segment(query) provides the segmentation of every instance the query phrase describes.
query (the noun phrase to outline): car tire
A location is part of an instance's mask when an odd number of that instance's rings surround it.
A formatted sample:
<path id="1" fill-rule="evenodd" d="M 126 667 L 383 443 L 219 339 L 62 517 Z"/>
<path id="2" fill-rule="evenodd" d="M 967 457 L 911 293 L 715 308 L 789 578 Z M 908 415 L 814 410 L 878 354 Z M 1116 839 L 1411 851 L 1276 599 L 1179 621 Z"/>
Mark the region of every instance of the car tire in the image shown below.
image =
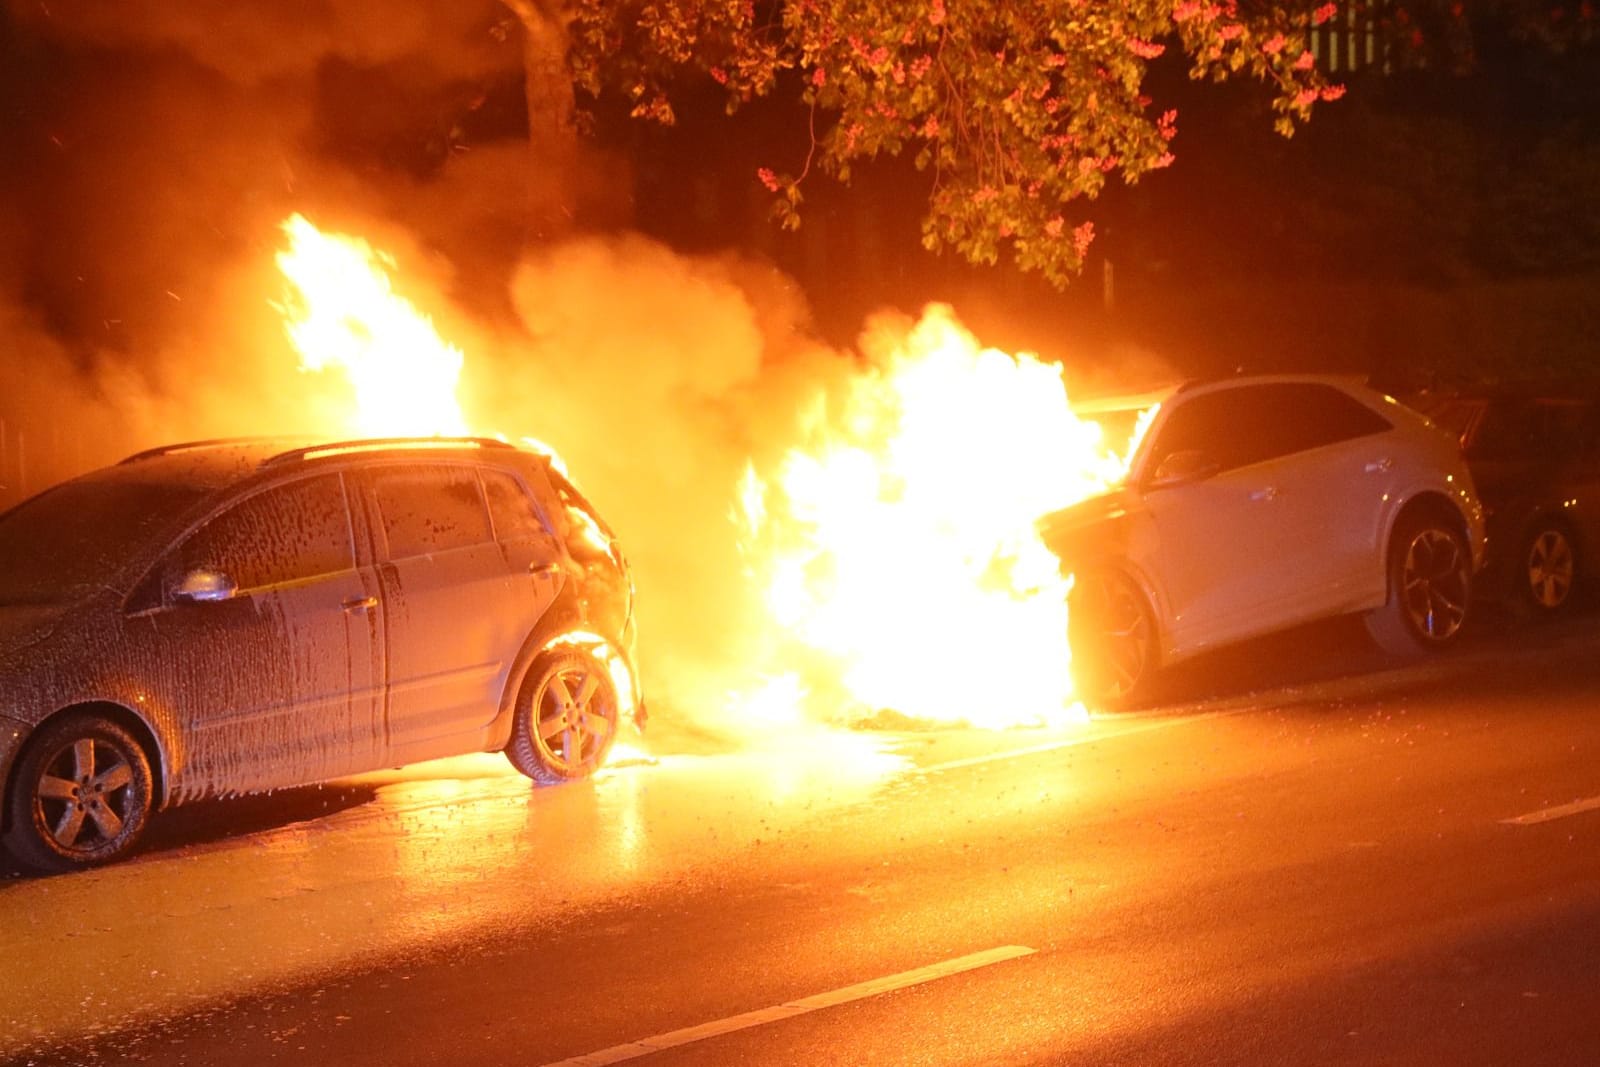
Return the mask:
<path id="1" fill-rule="evenodd" d="M 1464 536 L 1452 525 L 1431 516 L 1405 520 L 1394 532 L 1387 557 L 1387 603 L 1367 614 L 1365 621 L 1369 634 L 1382 650 L 1392 655 L 1409 657 L 1441 649 L 1458 639 L 1467 616 L 1471 595 L 1472 559 Z"/>
<path id="2" fill-rule="evenodd" d="M 153 780 L 146 752 L 129 730 L 101 715 L 75 714 L 48 723 L 31 739 L 15 769 L 9 801 L 11 825 L 4 838 L 8 850 L 25 867 L 43 874 L 89 868 L 125 857 L 138 845 L 152 809 Z"/>
<path id="3" fill-rule="evenodd" d="M 505 752 L 513 767 L 537 782 L 553 785 L 590 776 L 603 762 L 616 736 L 619 719 L 618 695 L 609 671 L 599 659 L 585 651 L 570 647 L 542 655 L 530 669 L 519 691 L 511 738 Z"/>
<path id="4" fill-rule="evenodd" d="M 1072 657 L 1074 682 L 1079 696 L 1091 706 L 1113 709 L 1126 707 L 1146 695 L 1157 665 L 1157 642 L 1154 621 L 1142 592 L 1129 576 L 1116 568 L 1088 570 L 1076 576 L 1069 599 L 1068 634 Z"/>
<path id="5" fill-rule="evenodd" d="M 1581 575 L 1576 547 L 1566 525 L 1551 519 L 1541 519 L 1527 532 L 1519 543 L 1513 576 L 1516 597 L 1528 615 L 1538 618 L 1553 618 L 1571 609 Z"/>

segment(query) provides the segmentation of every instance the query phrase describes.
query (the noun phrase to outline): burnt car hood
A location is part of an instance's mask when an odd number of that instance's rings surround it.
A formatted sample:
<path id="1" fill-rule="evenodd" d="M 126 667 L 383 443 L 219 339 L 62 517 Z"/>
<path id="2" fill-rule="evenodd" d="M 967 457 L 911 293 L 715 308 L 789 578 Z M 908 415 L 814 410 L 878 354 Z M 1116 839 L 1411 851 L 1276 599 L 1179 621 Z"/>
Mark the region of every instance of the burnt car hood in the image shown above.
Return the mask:
<path id="1" fill-rule="evenodd" d="M 1139 494 L 1123 485 L 1040 517 L 1036 523 L 1041 539 L 1047 547 L 1065 562 L 1070 563 L 1088 554 L 1106 551 L 1114 545 L 1126 526 L 1127 516 L 1138 507 Z"/>

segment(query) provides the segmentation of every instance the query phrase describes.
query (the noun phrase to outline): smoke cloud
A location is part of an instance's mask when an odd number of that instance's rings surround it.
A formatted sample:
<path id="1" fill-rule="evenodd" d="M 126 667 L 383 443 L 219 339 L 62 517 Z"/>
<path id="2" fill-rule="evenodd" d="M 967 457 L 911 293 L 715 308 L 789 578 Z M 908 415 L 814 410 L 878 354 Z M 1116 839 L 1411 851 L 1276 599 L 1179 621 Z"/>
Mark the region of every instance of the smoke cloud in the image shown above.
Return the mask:
<path id="1" fill-rule="evenodd" d="M 639 577 L 642 671 L 655 711 L 724 726 L 731 691 L 747 691 L 773 652 L 731 519 L 746 464 L 769 471 L 857 361 L 817 342 L 798 286 L 768 264 L 732 256 L 683 256 L 640 236 L 583 240 L 527 251 L 529 148 L 518 83 L 519 32 L 501 4 L 323 0 L 248 6 L 219 0 L 11 1 L 0 12 L 0 96 L 15 104 L 0 117 L 0 136 L 15 147 L 0 163 L 0 502 L 152 444 L 220 436 L 327 431 L 346 400 L 337 378 L 300 372 L 275 304 L 286 292 L 273 260 L 285 218 L 298 210 L 325 231 L 359 235 L 395 257 L 398 286 L 467 357 L 462 397 L 472 423 L 486 432 L 536 436 L 556 448 L 621 536 Z"/>
<path id="2" fill-rule="evenodd" d="M 765 659 L 760 609 L 741 562 L 733 514 L 745 465 L 766 460 L 793 441 L 804 398 L 841 370 L 842 359 L 806 338 L 806 309 L 791 283 L 770 268 L 736 258 L 687 258 L 642 237 L 572 242 L 526 261 L 516 273 L 511 294 L 523 330 L 521 343 L 478 365 L 473 381 L 490 424 L 522 429 L 554 446 L 621 533 L 638 575 L 642 634 L 649 634 L 645 667 L 676 714 L 714 725 L 729 708 L 730 691 L 752 688 L 751 670 Z"/>

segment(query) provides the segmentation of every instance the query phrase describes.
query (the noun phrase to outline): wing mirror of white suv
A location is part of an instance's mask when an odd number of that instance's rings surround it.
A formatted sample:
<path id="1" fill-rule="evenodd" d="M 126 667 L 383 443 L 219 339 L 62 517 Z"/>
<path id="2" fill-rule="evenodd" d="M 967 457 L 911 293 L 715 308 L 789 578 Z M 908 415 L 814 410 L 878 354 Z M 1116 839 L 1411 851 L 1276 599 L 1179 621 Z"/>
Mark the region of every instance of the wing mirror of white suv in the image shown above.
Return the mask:
<path id="1" fill-rule="evenodd" d="M 1202 481 L 1211 477 L 1220 471 L 1221 465 L 1204 451 L 1197 449 L 1175 451 L 1166 456 L 1157 467 L 1149 483 L 1149 488 L 1167 488 Z"/>
<path id="2" fill-rule="evenodd" d="M 174 599 L 184 602 L 206 602 L 232 599 L 237 593 L 238 585 L 231 577 L 219 571 L 201 568 L 187 573 L 173 591 Z"/>

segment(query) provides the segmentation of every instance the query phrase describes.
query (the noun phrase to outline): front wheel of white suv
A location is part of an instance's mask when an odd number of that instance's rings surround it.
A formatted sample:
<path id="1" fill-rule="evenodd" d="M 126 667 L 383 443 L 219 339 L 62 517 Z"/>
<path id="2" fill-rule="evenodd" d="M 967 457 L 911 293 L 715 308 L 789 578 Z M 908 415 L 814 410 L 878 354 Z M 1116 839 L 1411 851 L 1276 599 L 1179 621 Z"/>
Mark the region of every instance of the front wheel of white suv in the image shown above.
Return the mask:
<path id="1" fill-rule="evenodd" d="M 1365 616 L 1366 627 L 1376 644 L 1386 652 L 1399 656 L 1412 656 L 1440 649 L 1457 639 L 1467 618 L 1471 588 L 1472 558 L 1464 536 L 1450 524 L 1430 515 L 1402 520 L 1391 541 L 1387 560 L 1388 594 L 1386 603 Z"/>
<path id="2" fill-rule="evenodd" d="M 1127 575 L 1113 568 L 1095 568 L 1076 575 L 1069 599 L 1068 633 L 1074 679 L 1079 695 L 1089 704 L 1103 708 L 1121 708 L 1139 699 L 1147 690 L 1157 667 L 1156 628 L 1142 592 Z"/>

